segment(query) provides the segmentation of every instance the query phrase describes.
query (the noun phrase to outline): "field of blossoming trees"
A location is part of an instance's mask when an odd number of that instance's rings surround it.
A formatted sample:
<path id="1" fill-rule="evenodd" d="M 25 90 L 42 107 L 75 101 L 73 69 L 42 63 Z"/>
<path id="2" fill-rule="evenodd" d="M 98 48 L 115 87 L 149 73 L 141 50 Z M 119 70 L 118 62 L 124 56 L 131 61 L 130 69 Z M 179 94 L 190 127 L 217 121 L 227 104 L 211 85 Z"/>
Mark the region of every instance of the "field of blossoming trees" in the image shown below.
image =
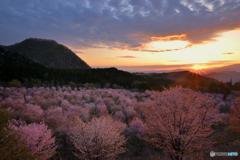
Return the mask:
<path id="1" fill-rule="evenodd" d="M 124 89 L 109 89 L 58 87 L 11 88 L 0 87 L 0 154 L 2 160 L 36 159 L 37 160 L 103 160 L 128 159 L 177 160 L 208 159 L 210 150 L 219 151 L 229 151 L 239 149 L 240 135 L 240 101 L 237 97 L 231 96 L 225 97 L 220 94 L 213 94 L 197 92 L 179 87 L 168 89 L 161 92 L 153 91 L 138 92 Z"/>

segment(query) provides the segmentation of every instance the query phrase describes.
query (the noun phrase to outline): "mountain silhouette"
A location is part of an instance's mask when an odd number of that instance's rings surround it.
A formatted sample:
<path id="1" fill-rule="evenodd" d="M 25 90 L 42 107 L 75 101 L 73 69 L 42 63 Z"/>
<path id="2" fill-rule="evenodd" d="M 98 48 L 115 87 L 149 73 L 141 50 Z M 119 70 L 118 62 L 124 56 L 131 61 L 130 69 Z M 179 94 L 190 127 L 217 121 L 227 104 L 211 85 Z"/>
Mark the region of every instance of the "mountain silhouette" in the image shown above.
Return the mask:
<path id="1" fill-rule="evenodd" d="M 12 52 L 16 52 L 21 55 L 29 59 L 46 67 L 56 69 L 90 69 L 90 66 L 76 55 L 76 54 L 65 46 L 60 44 L 53 40 L 41 39 L 33 38 L 29 38 L 19 43 L 5 47 L 10 51 Z"/>
<path id="2" fill-rule="evenodd" d="M 210 70 L 203 75 L 205 76 L 216 79 L 217 80 L 224 82 L 230 82 L 235 83 L 240 81 L 240 64 L 235 64 L 227 66 L 217 68 L 209 69 Z"/>
<path id="3" fill-rule="evenodd" d="M 83 61 L 75 55 L 72 51 L 52 40 L 32 39 L 28 39 L 11 46 L 0 46 L 0 82 L 4 85 L 13 80 L 19 80 L 22 84 L 27 86 L 42 85 L 68 85 L 70 84 L 79 85 L 87 83 L 95 84 L 97 86 L 117 86 L 129 89 L 152 90 L 161 90 L 165 88 L 176 86 L 181 86 L 207 92 L 227 93 L 229 89 L 225 84 L 213 79 L 190 72 L 186 71 L 166 73 L 157 73 L 147 74 L 131 73 L 119 70 L 115 68 L 106 68 L 92 69 Z"/>

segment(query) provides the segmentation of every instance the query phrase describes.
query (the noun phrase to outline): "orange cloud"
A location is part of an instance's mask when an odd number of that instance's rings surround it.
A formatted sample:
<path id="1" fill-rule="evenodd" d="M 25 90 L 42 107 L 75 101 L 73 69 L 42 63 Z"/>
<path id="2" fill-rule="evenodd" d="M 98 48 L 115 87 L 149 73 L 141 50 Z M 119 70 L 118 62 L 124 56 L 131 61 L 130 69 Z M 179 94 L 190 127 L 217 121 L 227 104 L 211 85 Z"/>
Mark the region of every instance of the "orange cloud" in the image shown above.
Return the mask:
<path id="1" fill-rule="evenodd" d="M 154 36 L 150 38 L 152 41 L 164 41 L 179 40 L 187 40 L 187 35 L 185 34 L 177 34 L 179 35 L 175 35 L 161 36 Z"/>
<path id="2" fill-rule="evenodd" d="M 137 39 L 141 41 L 143 43 L 135 45 L 119 44 L 116 46 L 110 48 L 112 49 L 116 49 L 127 50 L 136 51 L 153 52 L 157 53 L 158 52 L 165 52 L 176 51 L 184 49 L 192 46 L 192 45 L 187 39 L 187 34 L 180 34 L 163 36 L 159 35 L 152 35 L 141 33 L 136 33 L 129 35 L 129 37 Z"/>
<path id="3" fill-rule="evenodd" d="M 117 56 L 120 58 L 137 58 L 137 57 L 129 55 L 125 55 L 127 56 Z"/>

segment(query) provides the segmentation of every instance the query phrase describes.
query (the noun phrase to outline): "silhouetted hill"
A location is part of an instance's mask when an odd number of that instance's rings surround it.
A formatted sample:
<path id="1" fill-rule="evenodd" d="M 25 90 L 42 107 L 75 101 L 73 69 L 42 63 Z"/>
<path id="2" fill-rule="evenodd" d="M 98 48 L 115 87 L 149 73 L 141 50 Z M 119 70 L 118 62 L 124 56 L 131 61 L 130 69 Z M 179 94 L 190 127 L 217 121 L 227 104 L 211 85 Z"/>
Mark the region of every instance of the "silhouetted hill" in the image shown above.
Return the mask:
<path id="1" fill-rule="evenodd" d="M 208 69 L 206 71 L 207 73 L 218 72 L 224 72 L 229 71 L 240 72 L 240 64 L 231 64 L 233 65 L 222 66 L 224 67 L 219 67 Z"/>
<path id="2" fill-rule="evenodd" d="M 240 72 L 232 71 L 223 71 L 221 72 L 213 72 L 206 75 L 208 77 L 210 77 L 223 82 L 229 82 L 231 81 L 233 83 L 239 82 L 240 80 Z"/>
<path id="3" fill-rule="evenodd" d="M 240 81 L 240 64 L 232 64 L 234 65 L 230 65 L 222 67 L 215 68 L 209 69 L 203 72 L 205 74 L 203 74 L 204 76 L 218 80 L 222 82 L 228 82 L 232 81 L 230 82 L 235 83 L 239 81 Z"/>
<path id="4" fill-rule="evenodd" d="M 197 90 L 205 91 L 210 92 L 220 92 L 224 91 L 228 92 L 229 89 L 227 85 L 214 79 L 209 78 L 202 76 L 198 74 L 187 71 L 181 71 L 179 72 L 160 73 L 156 73 L 148 74 L 148 76 L 155 77 L 157 77 L 170 80 L 173 81 L 174 85 L 186 87 L 191 88 Z"/>
<path id="5" fill-rule="evenodd" d="M 33 78 L 39 79 L 43 78 L 44 72 L 46 72 L 47 69 L 41 65 L 34 62 L 15 52 L 11 52 L 9 51 L 5 48 L 1 46 L 0 47 L 0 80 L 3 81 L 8 81 L 13 79 L 17 79 L 23 81 L 26 79 L 35 79 Z"/>
<path id="6" fill-rule="evenodd" d="M 89 69 L 90 67 L 89 65 L 79 58 L 76 54 L 66 47 L 52 40 L 39 39 L 33 38 L 29 38 L 19 43 L 9 46 L 6 47 L 9 51 L 14 52 L 16 52 L 25 57 L 32 60 L 37 63 L 49 68 L 64 69 Z"/>
<path id="7" fill-rule="evenodd" d="M 172 83 L 168 80 L 160 79 L 150 79 L 152 78 L 145 79 L 144 77 L 140 76 L 127 72 L 119 70 L 115 68 L 91 69 L 87 69 L 83 70 L 79 69 L 59 69 L 47 68 L 15 52 L 10 51 L 4 47 L 0 47 L 0 82 L 4 85 L 13 80 L 19 80 L 22 84 L 27 86 L 40 85 L 70 85 L 68 84 L 80 85 L 86 83 L 91 83 L 101 87 L 107 86 L 108 87 L 112 87 L 117 86 L 125 88 L 134 89 L 139 89 L 143 90 L 148 89 L 155 89 L 160 90 Z"/>
<path id="8" fill-rule="evenodd" d="M 161 90 L 173 86 L 181 86 L 197 90 L 209 92 L 228 93 L 229 89 L 226 84 L 225 84 L 213 79 L 204 77 L 197 74 L 186 71 L 179 72 L 165 73 L 139 74 L 135 74 L 119 70 L 115 68 L 93 69 L 64 69 L 48 68 L 41 65 L 21 55 L 16 52 L 10 51 L 5 47 L 0 47 L 0 81 L 2 84 L 6 84 L 10 81 L 15 79 L 20 81 L 24 85 L 31 86 L 36 85 L 67 85 L 71 84 L 77 85 L 81 85 L 85 83 L 91 83 L 97 86 L 102 87 L 113 87 L 118 86 L 124 88 L 130 89 L 151 90 Z"/>

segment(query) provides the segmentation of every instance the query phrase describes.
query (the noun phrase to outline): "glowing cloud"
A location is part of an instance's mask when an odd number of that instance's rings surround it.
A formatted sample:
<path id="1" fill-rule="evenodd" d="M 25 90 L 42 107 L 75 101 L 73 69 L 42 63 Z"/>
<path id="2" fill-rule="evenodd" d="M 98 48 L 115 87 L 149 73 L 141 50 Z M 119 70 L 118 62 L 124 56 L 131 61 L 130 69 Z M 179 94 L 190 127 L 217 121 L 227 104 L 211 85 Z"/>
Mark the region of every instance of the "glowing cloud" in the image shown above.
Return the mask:
<path id="1" fill-rule="evenodd" d="M 146 44 L 144 44 L 143 49 L 144 51 L 157 52 L 166 52 L 180 50 L 188 47 L 192 45 L 187 41 L 177 40 L 169 40 L 165 41 L 161 40 L 156 40 L 158 41 L 153 41 Z"/>

